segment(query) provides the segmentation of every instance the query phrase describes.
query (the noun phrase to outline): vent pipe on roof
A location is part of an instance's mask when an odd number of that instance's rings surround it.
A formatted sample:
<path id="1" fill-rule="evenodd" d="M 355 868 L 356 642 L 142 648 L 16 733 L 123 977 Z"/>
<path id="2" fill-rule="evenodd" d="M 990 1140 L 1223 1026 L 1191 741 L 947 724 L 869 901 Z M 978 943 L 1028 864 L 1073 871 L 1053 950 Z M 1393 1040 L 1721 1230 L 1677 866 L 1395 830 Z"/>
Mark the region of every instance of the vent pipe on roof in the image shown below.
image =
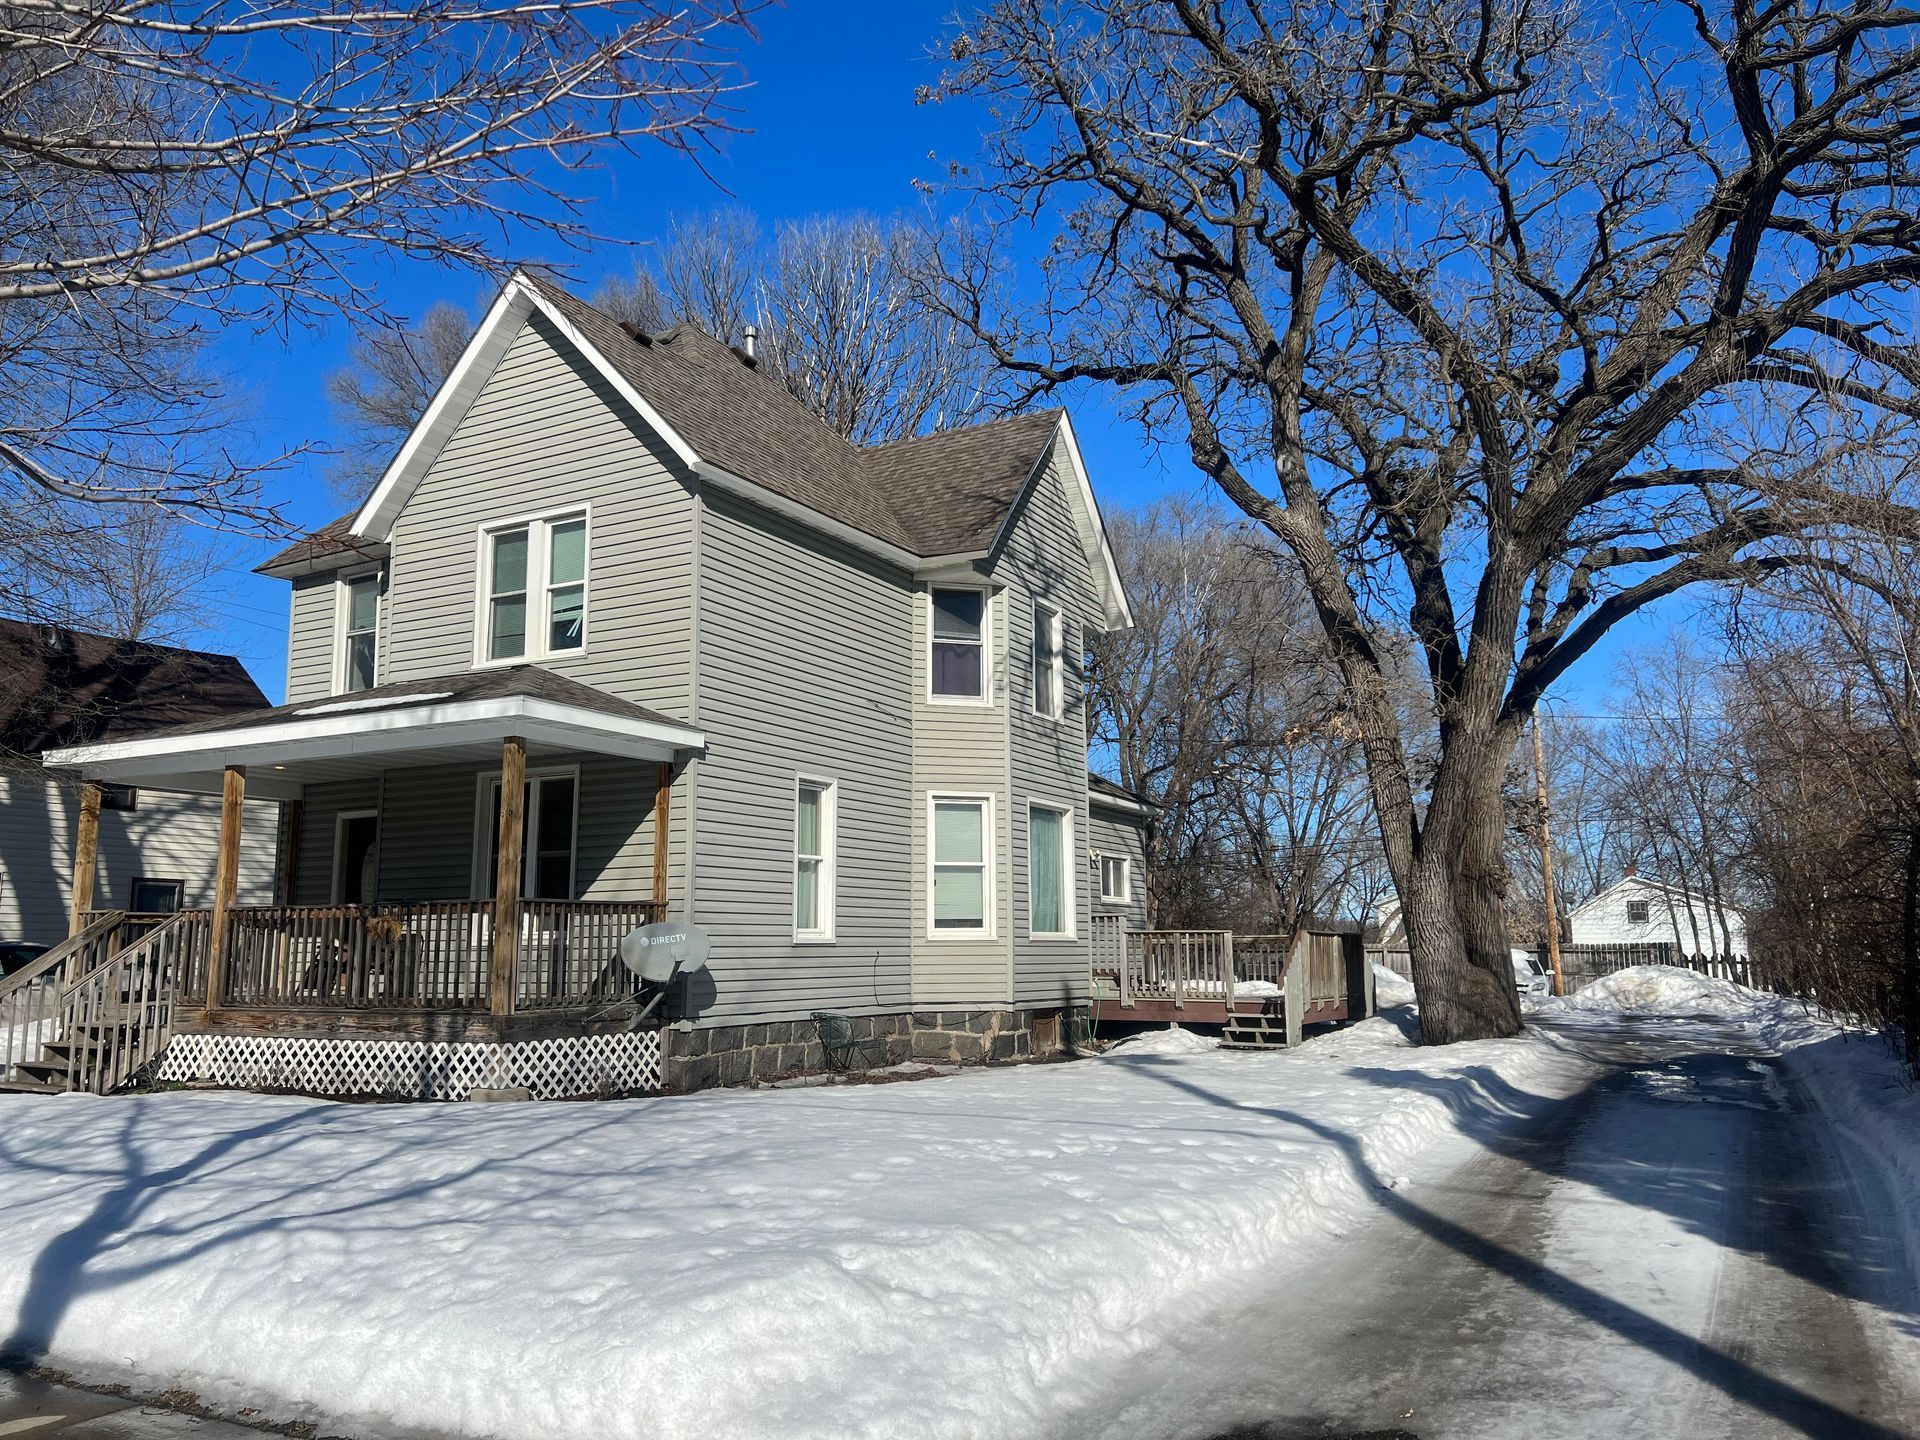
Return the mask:
<path id="1" fill-rule="evenodd" d="M 750 324 L 744 327 L 743 336 L 743 346 L 746 358 L 751 361 L 757 360 L 757 344 L 758 330 L 756 326 Z"/>

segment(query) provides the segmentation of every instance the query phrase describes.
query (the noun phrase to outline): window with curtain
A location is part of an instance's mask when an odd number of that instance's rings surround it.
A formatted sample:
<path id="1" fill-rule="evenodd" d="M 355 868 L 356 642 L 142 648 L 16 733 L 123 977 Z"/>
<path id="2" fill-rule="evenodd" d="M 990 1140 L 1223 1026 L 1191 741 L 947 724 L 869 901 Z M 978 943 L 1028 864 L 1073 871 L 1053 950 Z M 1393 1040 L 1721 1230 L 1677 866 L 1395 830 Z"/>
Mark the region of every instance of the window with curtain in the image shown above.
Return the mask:
<path id="1" fill-rule="evenodd" d="M 1040 602 L 1035 602 L 1033 617 L 1032 655 L 1033 671 L 1033 709 L 1035 714 L 1056 719 L 1062 716 L 1062 624 L 1060 612 Z"/>
<path id="2" fill-rule="evenodd" d="M 794 928 L 797 939 L 827 939 L 832 933 L 834 786 L 823 782 L 802 781 L 797 784 L 796 799 Z"/>
<path id="3" fill-rule="evenodd" d="M 979 589 L 934 588 L 931 593 L 932 617 L 931 654 L 931 692 L 935 697 L 977 699 L 985 697 L 986 664 L 984 632 L 986 593 Z"/>
<path id="4" fill-rule="evenodd" d="M 342 685 L 344 691 L 351 692 L 372 688 L 376 682 L 378 605 L 380 582 L 379 575 L 364 575 L 347 580 L 344 585 Z"/>
<path id="5" fill-rule="evenodd" d="M 1029 837 L 1029 896 L 1030 930 L 1033 935 L 1065 936 L 1071 934 L 1071 896 L 1068 878 L 1068 843 L 1070 816 L 1066 811 L 1036 805 L 1030 808 Z"/>
<path id="6" fill-rule="evenodd" d="M 484 607 L 481 651 L 485 660 L 541 659 L 585 648 L 587 627 L 589 522 L 586 515 L 576 514 L 541 519 L 484 533 Z"/>
<path id="7" fill-rule="evenodd" d="M 932 928 L 935 932 L 983 934 L 988 932 L 989 877 L 989 829 L 987 801 L 974 799 L 937 799 L 933 806 Z"/>

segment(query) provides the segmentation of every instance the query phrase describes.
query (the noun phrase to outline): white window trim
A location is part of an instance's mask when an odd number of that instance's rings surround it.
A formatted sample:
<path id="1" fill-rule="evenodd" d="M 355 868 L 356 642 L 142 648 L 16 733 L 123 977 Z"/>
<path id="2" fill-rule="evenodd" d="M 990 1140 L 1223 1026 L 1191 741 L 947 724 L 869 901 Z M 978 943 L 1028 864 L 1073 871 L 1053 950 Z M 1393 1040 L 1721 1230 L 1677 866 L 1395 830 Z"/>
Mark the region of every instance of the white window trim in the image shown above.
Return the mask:
<path id="1" fill-rule="evenodd" d="M 792 901 L 793 939 L 796 944 L 824 944 L 834 942 L 836 934 L 837 844 L 837 818 L 838 780 L 811 774 L 798 774 L 794 780 L 794 802 L 793 863 L 790 872 L 793 889 Z M 818 893 L 820 926 L 815 929 L 803 931 L 798 922 L 799 810 L 799 793 L 804 786 L 822 791 L 821 848 Z"/>
<path id="2" fill-rule="evenodd" d="M 929 941 L 973 943 L 995 941 L 997 937 L 997 835 L 995 797 L 989 792 L 929 792 L 926 805 L 925 934 Z M 936 856 L 936 808 L 939 803 L 976 803 L 983 807 L 983 927 L 970 929 L 936 928 L 934 924 Z"/>
<path id="3" fill-rule="evenodd" d="M 1065 624 L 1063 610 L 1051 603 L 1035 597 L 1033 604 L 1035 618 L 1045 615 L 1050 621 L 1053 656 L 1052 664 L 1054 703 L 1053 710 L 1042 710 L 1039 705 L 1040 692 L 1038 655 L 1030 655 L 1033 669 L 1031 699 L 1031 707 L 1035 716 L 1057 722 L 1065 721 L 1068 707 L 1065 691 Z"/>
<path id="4" fill-rule="evenodd" d="M 492 668 L 554 660 L 574 660 L 586 657 L 591 650 L 593 613 L 592 588 L 594 524 L 590 502 L 542 512 L 485 522 L 477 527 L 472 662 L 473 668 Z M 526 649 L 518 656 L 490 658 L 491 540 L 496 534 L 519 529 L 528 530 Z M 548 648 L 550 625 L 547 609 L 550 590 L 551 528 L 578 519 L 584 521 L 582 646 L 557 650 Z"/>
<path id="5" fill-rule="evenodd" d="M 929 704 L 991 709 L 995 702 L 994 672 L 995 666 L 993 612 L 995 593 L 990 586 L 939 583 L 929 585 L 925 590 L 926 636 L 925 664 L 926 672 L 925 696 Z M 936 590 L 975 591 L 982 595 L 981 648 L 981 694 L 977 697 L 936 694 L 933 688 L 933 648 L 935 644 L 933 595 Z"/>
<path id="6" fill-rule="evenodd" d="M 1123 853 L 1117 854 L 1101 851 L 1092 851 L 1092 855 L 1098 898 L 1102 903 L 1131 904 L 1131 857 Z M 1121 876 L 1121 892 L 1110 895 L 1105 890 L 1104 863 L 1110 859 L 1119 861 Z"/>
<path id="7" fill-rule="evenodd" d="M 491 879 L 487 872 L 492 857 L 493 839 L 488 832 L 491 815 L 491 792 L 502 780 L 498 768 L 477 772 L 471 875 L 471 895 L 477 899 L 485 896 Z M 578 888 L 578 835 L 582 802 L 579 765 L 528 767 L 524 777 L 528 784 L 549 778 L 572 776 L 574 783 L 574 800 L 572 830 L 569 838 L 571 859 L 567 898 L 571 899 Z M 526 842 L 535 832 L 535 810 L 530 806 L 523 818 L 521 895 L 529 899 L 537 856 L 536 848 Z"/>
<path id="8" fill-rule="evenodd" d="M 348 663 L 347 643 L 351 582 L 372 577 L 378 582 L 383 580 L 385 567 L 374 565 L 345 570 L 336 575 L 334 589 L 332 692 L 335 696 L 351 694 L 346 687 Z M 381 682 L 383 613 L 385 606 L 384 584 L 376 583 L 374 638 L 375 643 L 374 684 L 376 688 Z"/>
<path id="9" fill-rule="evenodd" d="M 375 839 L 376 875 L 378 871 L 378 857 L 381 840 L 379 811 L 375 809 L 357 809 L 337 812 L 335 818 L 329 894 L 329 903 L 342 904 L 344 874 L 342 869 L 344 835 L 347 822 L 357 819 L 372 819 L 376 825 Z"/>
<path id="10" fill-rule="evenodd" d="M 1077 867 L 1075 813 L 1072 805 L 1046 799 L 1027 800 L 1027 920 L 1028 939 L 1036 941 L 1071 941 L 1077 939 L 1077 893 L 1074 876 Z M 1060 869 L 1062 914 L 1066 922 L 1066 929 L 1058 931 L 1038 931 L 1033 925 L 1032 863 L 1033 851 L 1033 813 L 1038 808 L 1062 816 Z"/>

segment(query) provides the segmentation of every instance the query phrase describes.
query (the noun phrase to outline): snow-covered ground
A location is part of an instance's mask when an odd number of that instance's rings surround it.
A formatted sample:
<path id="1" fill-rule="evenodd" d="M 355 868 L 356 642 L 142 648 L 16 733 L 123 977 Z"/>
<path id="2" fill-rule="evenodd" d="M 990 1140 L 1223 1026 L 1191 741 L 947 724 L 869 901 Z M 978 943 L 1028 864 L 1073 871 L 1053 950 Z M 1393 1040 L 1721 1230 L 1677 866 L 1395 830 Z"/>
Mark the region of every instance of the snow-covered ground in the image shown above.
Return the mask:
<path id="1" fill-rule="evenodd" d="M 1106 1058 L 897 1084 L 574 1105 L 354 1106 L 219 1093 L 0 1099 L 0 1317 L 19 1316 L 12 1339 L 72 1368 L 330 1420 L 357 1433 L 406 1425 L 500 1436 L 1015 1436 L 1052 1434 L 1135 1358 L 1202 1313 L 1221 1281 L 1268 1263 L 1366 1211 L 1374 1184 L 1452 1127 L 1456 1112 L 1492 1105 L 1488 1083 L 1524 1086 L 1567 1062 L 1538 1038 L 1420 1051 L 1385 1017 L 1288 1052 L 1225 1052 L 1183 1031 L 1143 1037 Z"/>
<path id="2" fill-rule="evenodd" d="M 79 1371 L 320 1420 L 361 1435 L 417 1428 L 486 1436 L 1045 1436 L 1065 1433 L 1143 1359 L 1208 1325 L 1222 1293 L 1368 1216 L 1430 1145 L 1527 1100 L 1580 1086 L 1589 1065 L 1550 1033 L 1429 1051 L 1408 1044 L 1404 1009 L 1286 1052 L 1222 1051 L 1190 1031 L 1149 1033 L 1098 1059 L 913 1082 L 577 1105 L 357 1106 L 210 1092 L 119 1099 L 0 1097 L 0 1340 Z M 1624 975 L 1555 1008 L 1604 1025 L 1641 1002 L 1764 1024 L 1786 1044 L 1800 1024 L 1768 997 L 1670 991 Z M 1866 1085 L 1881 1051 L 1856 1040 L 1859 1075 L 1822 1060 L 1823 1084 Z M 1380 977 L 1383 1000 L 1402 1000 L 1404 983 Z"/>

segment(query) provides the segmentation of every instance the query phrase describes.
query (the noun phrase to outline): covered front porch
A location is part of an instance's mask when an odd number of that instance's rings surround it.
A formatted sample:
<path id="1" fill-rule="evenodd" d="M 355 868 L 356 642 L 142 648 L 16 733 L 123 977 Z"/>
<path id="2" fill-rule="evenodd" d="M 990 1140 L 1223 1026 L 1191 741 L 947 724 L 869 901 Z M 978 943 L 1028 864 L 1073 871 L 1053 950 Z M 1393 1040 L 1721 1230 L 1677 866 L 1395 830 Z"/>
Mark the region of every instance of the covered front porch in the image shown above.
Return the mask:
<path id="1" fill-rule="evenodd" d="M 223 805 L 212 907 L 150 918 L 167 958 L 172 1032 L 501 1042 L 570 1033 L 618 1021 L 634 987 L 617 954 L 621 937 L 672 909 L 674 776 L 704 737 L 669 718 L 530 666 L 419 681 L 47 757 L 92 781 L 220 793 Z M 241 806 L 250 796 L 282 803 L 275 904 L 237 904 Z M 75 874 L 75 931 L 94 918 L 85 808 Z"/>

